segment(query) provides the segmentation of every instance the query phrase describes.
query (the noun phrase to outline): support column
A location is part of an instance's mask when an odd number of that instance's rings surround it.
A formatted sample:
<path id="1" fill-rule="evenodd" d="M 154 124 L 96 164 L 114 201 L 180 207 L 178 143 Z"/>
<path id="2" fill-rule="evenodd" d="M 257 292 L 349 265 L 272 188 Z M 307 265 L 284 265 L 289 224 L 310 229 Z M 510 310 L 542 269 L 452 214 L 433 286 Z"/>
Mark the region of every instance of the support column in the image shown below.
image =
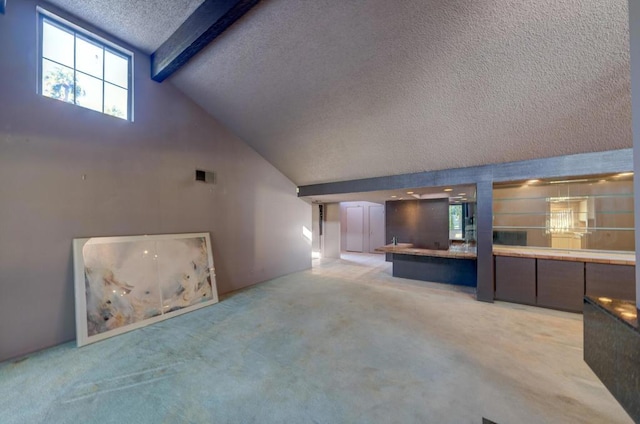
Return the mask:
<path id="1" fill-rule="evenodd" d="M 493 186 L 492 181 L 478 181 L 476 188 L 476 197 L 477 201 L 476 214 L 477 265 L 477 300 L 489 302 L 493 302 L 494 298 L 494 274 L 492 245 L 493 241 L 493 214 L 492 210 L 493 196 Z"/>
<path id="2" fill-rule="evenodd" d="M 638 231 L 638 224 L 640 224 L 640 181 L 637 180 L 640 175 L 640 0 L 629 0 L 629 18 L 630 40 L 631 82 L 632 110 L 632 118 L 634 169 L 635 174 L 634 181 L 635 236 L 636 256 L 636 307 L 640 307 L 640 231 Z"/>

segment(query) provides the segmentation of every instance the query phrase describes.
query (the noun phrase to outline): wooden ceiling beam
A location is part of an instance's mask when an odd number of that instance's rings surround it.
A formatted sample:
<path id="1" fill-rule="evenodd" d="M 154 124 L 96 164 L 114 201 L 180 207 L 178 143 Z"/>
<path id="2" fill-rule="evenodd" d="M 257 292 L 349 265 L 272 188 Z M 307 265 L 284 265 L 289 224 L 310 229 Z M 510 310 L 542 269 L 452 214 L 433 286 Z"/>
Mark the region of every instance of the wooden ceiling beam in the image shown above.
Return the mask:
<path id="1" fill-rule="evenodd" d="M 205 0 L 193 13 L 151 56 L 151 78 L 160 83 L 176 72 L 193 57 L 197 54 L 261 0 Z"/>

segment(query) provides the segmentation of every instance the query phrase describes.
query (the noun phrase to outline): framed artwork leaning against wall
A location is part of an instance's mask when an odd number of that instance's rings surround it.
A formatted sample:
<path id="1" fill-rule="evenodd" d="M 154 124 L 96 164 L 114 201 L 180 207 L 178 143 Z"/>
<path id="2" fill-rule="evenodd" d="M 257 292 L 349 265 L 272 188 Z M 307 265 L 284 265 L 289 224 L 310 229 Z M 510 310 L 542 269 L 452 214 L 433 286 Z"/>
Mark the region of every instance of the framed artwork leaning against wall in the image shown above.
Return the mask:
<path id="1" fill-rule="evenodd" d="M 209 233 L 176 234 L 114 237 L 101 237 L 73 239 L 77 345 L 81 346 L 120 334 L 218 302 L 215 274 Z"/>

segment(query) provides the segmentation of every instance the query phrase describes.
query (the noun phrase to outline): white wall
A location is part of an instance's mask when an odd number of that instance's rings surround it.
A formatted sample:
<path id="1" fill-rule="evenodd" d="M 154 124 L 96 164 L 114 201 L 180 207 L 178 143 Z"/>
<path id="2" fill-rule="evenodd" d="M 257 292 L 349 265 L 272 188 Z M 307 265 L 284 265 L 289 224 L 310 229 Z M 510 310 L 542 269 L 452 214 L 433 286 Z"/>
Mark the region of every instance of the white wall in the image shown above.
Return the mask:
<path id="1" fill-rule="evenodd" d="M 340 204 L 336 203 L 332 203 L 330 204 L 325 204 L 324 208 L 325 218 L 323 240 L 323 249 L 322 256 L 325 258 L 340 258 L 340 249 L 341 241 Z"/>
<path id="2" fill-rule="evenodd" d="M 72 261 L 72 239 L 80 237 L 211 231 L 219 293 L 224 293 L 311 266 L 311 245 L 302 235 L 302 227 L 311 228 L 311 206 L 297 198 L 295 185 L 250 148 L 167 82 L 159 85 L 149 79 L 149 57 L 135 53 L 135 123 L 127 122 L 41 96 L 36 93 L 37 67 L 36 3 L 32 0 L 10 1 L 6 15 L 0 15 L 0 360 L 70 340 L 75 337 Z M 193 181 L 196 167 L 217 172 L 217 185 L 207 185 Z"/>
<path id="3" fill-rule="evenodd" d="M 384 209 L 384 204 L 381 204 L 369 202 L 340 202 L 341 224 L 341 250 L 346 252 L 347 212 L 347 207 L 363 207 L 363 252 L 375 253 L 370 247 L 369 237 L 371 230 L 370 224 L 369 207 L 372 206 L 382 206 Z M 383 234 L 384 234 L 384 228 L 375 229 Z"/>

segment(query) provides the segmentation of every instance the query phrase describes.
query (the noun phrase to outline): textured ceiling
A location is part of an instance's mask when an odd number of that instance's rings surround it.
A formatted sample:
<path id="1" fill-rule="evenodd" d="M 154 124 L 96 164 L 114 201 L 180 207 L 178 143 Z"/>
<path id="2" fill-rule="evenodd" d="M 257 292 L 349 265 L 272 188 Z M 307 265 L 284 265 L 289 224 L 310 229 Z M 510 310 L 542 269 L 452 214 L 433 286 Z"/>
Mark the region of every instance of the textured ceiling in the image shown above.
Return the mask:
<path id="1" fill-rule="evenodd" d="M 204 0 L 47 0 L 51 3 L 73 14 L 149 54 L 156 50 L 193 12 Z"/>
<path id="2" fill-rule="evenodd" d="M 534 0 L 530 1 L 374 0 L 350 1 L 335 0 L 265 0 L 172 78 L 172 82 L 239 135 L 298 185 L 423 171 L 631 147 L 631 122 L 627 0 Z"/>
<path id="3" fill-rule="evenodd" d="M 298 185 L 371 177 L 632 147 L 627 0 L 475 0 L 353 0 L 264 0 L 169 80 L 237 134 Z M 104 1 L 54 0 L 60 6 L 148 52 L 161 44 L 201 1 Z"/>

